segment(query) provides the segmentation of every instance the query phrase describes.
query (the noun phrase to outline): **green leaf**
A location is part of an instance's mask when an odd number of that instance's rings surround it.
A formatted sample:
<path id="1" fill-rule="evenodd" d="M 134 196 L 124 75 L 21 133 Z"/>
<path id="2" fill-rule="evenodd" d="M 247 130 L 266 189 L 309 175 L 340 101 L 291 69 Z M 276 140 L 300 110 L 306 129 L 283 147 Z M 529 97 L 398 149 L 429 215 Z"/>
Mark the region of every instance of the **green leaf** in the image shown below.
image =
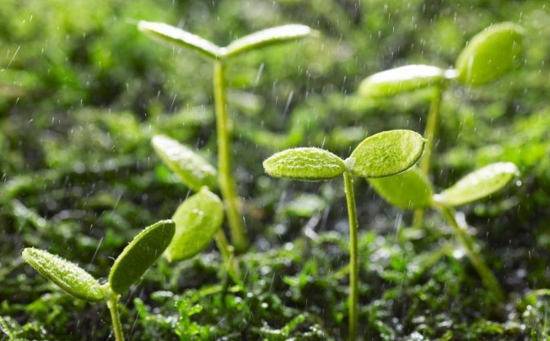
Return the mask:
<path id="1" fill-rule="evenodd" d="M 519 171 L 515 164 L 507 162 L 501 162 L 488 165 L 469 174 L 460 180 L 454 185 L 436 196 L 436 201 L 447 206 L 459 206 L 487 197 L 500 190 L 511 182 L 515 177 L 519 175 Z"/>
<path id="2" fill-rule="evenodd" d="M 441 84 L 446 80 L 446 71 L 434 66 L 422 65 L 408 65 L 374 74 L 362 81 L 359 87 L 359 91 L 360 95 L 370 97 L 380 97 L 393 96 L 400 93 L 413 91 L 418 89 Z"/>
<path id="3" fill-rule="evenodd" d="M 138 24 L 138 29 L 143 32 L 151 36 L 160 40 L 196 51 L 205 56 L 215 60 L 220 58 L 221 54 L 221 48 L 211 42 L 191 33 L 170 25 L 162 23 L 154 22 L 140 21 Z"/>
<path id="4" fill-rule="evenodd" d="M 146 228 L 136 236 L 117 258 L 110 272 L 109 281 L 112 290 L 116 293 L 121 294 L 128 290 L 130 286 L 140 279 L 141 277 L 149 268 L 162 254 L 171 242 L 175 232 L 175 225 L 173 221 L 169 220 L 162 220 Z"/>
<path id="5" fill-rule="evenodd" d="M 511 23 L 502 23 L 489 27 L 474 37 L 461 53 L 457 59 L 456 66 L 458 73 L 457 79 L 461 82 L 468 85 L 480 85 L 489 83 L 501 76 L 512 68 L 522 50 L 524 31 L 521 26 Z"/>
<path id="6" fill-rule="evenodd" d="M 346 161 L 347 169 L 356 175 L 365 178 L 376 178 L 394 175 L 402 172 L 413 166 L 418 160 L 422 154 L 426 140 L 418 133 L 408 130 L 392 130 L 376 134 L 363 140 Z"/>
<path id="7" fill-rule="evenodd" d="M 32 248 L 25 248 L 22 253 L 22 258 L 28 263 L 37 271 L 42 275 L 68 293 L 78 298 L 88 301 L 95 302 L 103 300 L 105 294 L 103 289 L 95 278 L 77 265 L 60 257 L 43 250 Z"/>
<path id="8" fill-rule="evenodd" d="M 315 181 L 331 179 L 340 176 L 345 170 L 345 166 L 342 159 L 328 151 L 316 148 L 296 148 L 282 151 L 273 155 L 262 163 L 266 173 L 274 177 Z"/>
<path id="9" fill-rule="evenodd" d="M 176 173 L 184 184 L 195 191 L 199 190 L 204 186 L 214 189 L 217 185 L 217 173 L 216 169 L 200 156 L 187 147 L 168 137 L 161 135 L 153 136 L 152 145 L 157 153 L 163 161 L 172 171 Z"/>
<path id="10" fill-rule="evenodd" d="M 286 42 L 303 38 L 309 35 L 312 31 L 310 27 L 304 25 L 290 24 L 263 30 L 246 36 L 236 40 L 227 46 L 226 51 L 226 57 L 232 57 L 245 52 L 263 47 Z"/>
<path id="11" fill-rule="evenodd" d="M 218 196 L 211 192 L 204 186 L 198 193 L 190 197 L 179 206 L 172 218 L 176 227 L 174 238 L 164 254 L 169 261 L 190 259 L 202 251 L 210 242 L 223 223 L 224 211 L 223 205 Z"/>
<path id="12" fill-rule="evenodd" d="M 394 176 L 380 178 L 368 179 L 368 181 L 378 194 L 388 202 L 395 206 L 406 209 L 426 208 L 432 206 L 433 189 L 431 184 L 424 174 L 414 167 Z"/>

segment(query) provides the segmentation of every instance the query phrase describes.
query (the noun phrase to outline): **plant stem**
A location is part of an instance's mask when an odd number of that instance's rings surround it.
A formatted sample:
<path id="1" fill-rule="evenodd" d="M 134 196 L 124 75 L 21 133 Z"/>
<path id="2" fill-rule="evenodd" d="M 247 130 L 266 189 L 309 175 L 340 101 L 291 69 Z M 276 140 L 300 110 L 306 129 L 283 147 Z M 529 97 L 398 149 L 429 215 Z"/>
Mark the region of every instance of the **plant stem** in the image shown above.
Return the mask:
<path id="1" fill-rule="evenodd" d="M 124 341 L 124 337 L 122 329 L 118 307 L 118 296 L 116 295 L 112 295 L 114 296 L 107 301 L 107 305 L 110 311 L 115 339 L 117 341 Z"/>
<path id="2" fill-rule="evenodd" d="M 484 260 L 481 254 L 478 252 L 476 244 L 472 237 L 467 233 L 467 226 L 461 226 L 455 217 L 455 213 L 452 209 L 445 207 L 439 207 L 440 210 L 453 229 L 459 241 L 463 246 L 469 259 L 481 278 L 484 285 L 494 294 L 497 299 L 502 300 L 505 296 L 501 287 L 497 279 Z"/>
<path id="3" fill-rule="evenodd" d="M 228 113 L 226 95 L 225 66 L 224 61 L 216 61 L 214 64 L 214 93 L 217 131 L 218 160 L 219 174 L 219 185 L 226 209 L 226 212 L 231 233 L 231 240 L 237 252 L 243 252 L 247 250 L 248 246 L 248 241 L 246 233 L 243 226 L 240 205 L 240 199 L 237 193 L 237 187 L 233 177 L 231 168 L 232 164 L 231 157 L 232 148 L 231 137 L 232 125 Z"/>
<path id="4" fill-rule="evenodd" d="M 349 341 L 355 341 L 357 338 L 358 310 L 358 240 L 358 224 L 352 174 L 345 170 L 344 174 L 345 190 L 347 205 L 350 232 L 350 272 L 349 279 L 350 283 L 349 310 L 348 316 L 349 320 Z"/>
<path id="5" fill-rule="evenodd" d="M 216 243 L 224 261 L 225 266 L 227 272 L 236 284 L 241 284 L 241 275 L 238 263 L 236 261 L 233 248 L 228 242 L 224 233 L 222 229 L 220 228 L 215 236 Z"/>
<path id="6" fill-rule="evenodd" d="M 426 146 L 424 150 L 424 153 L 420 161 L 420 169 L 429 179 L 434 149 L 435 147 L 435 142 L 437 138 L 439 122 L 440 110 L 444 89 L 444 85 L 440 85 L 435 88 L 434 96 L 431 101 L 424 134 L 424 138 L 427 139 Z M 413 224 L 415 226 L 419 226 L 423 223 L 424 213 L 424 209 L 416 209 L 414 213 Z"/>

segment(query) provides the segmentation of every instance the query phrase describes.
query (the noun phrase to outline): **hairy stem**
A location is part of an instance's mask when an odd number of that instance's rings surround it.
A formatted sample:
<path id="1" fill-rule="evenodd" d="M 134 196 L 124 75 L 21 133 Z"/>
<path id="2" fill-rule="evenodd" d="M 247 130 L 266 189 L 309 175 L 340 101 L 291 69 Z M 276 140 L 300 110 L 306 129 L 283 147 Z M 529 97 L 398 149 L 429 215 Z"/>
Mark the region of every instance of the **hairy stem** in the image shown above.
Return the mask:
<path id="1" fill-rule="evenodd" d="M 427 140 L 423 155 L 420 161 L 420 169 L 429 179 L 434 150 L 438 132 L 440 109 L 444 90 L 444 86 L 440 85 L 435 88 L 435 93 L 430 105 L 424 136 Z M 424 209 L 415 209 L 414 215 L 413 226 L 419 226 L 423 223 L 424 213 Z"/>
<path id="2" fill-rule="evenodd" d="M 237 252 L 243 252 L 247 250 L 248 246 L 248 241 L 246 233 L 244 229 L 239 197 L 236 190 L 237 186 L 232 175 L 232 163 L 231 156 L 232 150 L 231 135 L 232 127 L 227 107 L 225 73 L 225 65 L 223 61 L 216 61 L 214 64 L 214 90 L 217 133 L 218 159 L 219 175 L 219 185 L 224 202 L 229 225 L 231 233 L 231 240 Z"/>
<path id="3" fill-rule="evenodd" d="M 347 203 L 348 214 L 350 233 L 350 271 L 349 279 L 350 283 L 349 310 L 349 341 L 355 341 L 357 338 L 358 310 L 358 240 L 358 225 L 352 175 L 347 171 L 344 172 L 345 191 Z"/>
<path id="4" fill-rule="evenodd" d="M 124 337 L 122 329 L 118 307 L 118 296 L 114 296 L 107 301 L 107 305 L 110 311 L 115 339 L 117 341 L 124 341 Z"/>
<path id="5" fill-rule="evenodd" d="M 478 252 L 476 244 L 472 237 L 468 234 L 466 226 L 461 226 L 455 217 L 455 213 L 452 209 L 445 207 L 440 207 L 439 209 L 453 229 L 459 241 L 463 246 L 469 259 L 481 278 L 484 285 L 488 289 L 494 294 L 497 299 L 502 300 L 505 296 L 499 282 L 484 260 L 481 254 Z"/>
<path id="6" fill-rule="evenodd" d="M 241 275 L 239 267 L 235 257 L 233 248 L 228 242 L 224 233 L 222 229 L 220 228 L 215 236 L 216 243 L 219 250 L 222 256 L 227 272 L 236 284 L 241 284 Z"/>

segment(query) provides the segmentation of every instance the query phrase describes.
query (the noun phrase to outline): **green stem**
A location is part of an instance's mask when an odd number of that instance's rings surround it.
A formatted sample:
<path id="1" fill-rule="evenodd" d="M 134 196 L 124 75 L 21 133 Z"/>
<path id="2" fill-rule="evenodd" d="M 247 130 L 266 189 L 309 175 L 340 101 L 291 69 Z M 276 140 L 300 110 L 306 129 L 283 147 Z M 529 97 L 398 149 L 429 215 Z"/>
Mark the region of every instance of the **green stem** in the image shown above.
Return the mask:
<path id="1" fill-rule="evenodd" d="M 218 161 L 219 173 L 219 185 L 226 209 L 226 212 L 231 233 L 231 239 L 236 251 L 243 252 L 247 250 L 248 246 L 248 239 L 242 223 L 242 215 L 240 205 L 240 199 L 237 193 L 237 187 L 233 177 L 231 167 L 232 163 L 231 156 L 232 149 L 231 136 L 232 127 L 227 108 L 225 70 L 225 65 L 223 61 L 216 61 L 214 64 L 214 92 L 217 130 Z"/>
<path id="2" fill-rule="evenodd" d="M 119 296 L 115 295 L 112 295 L 114 296 L 107 301 L 107 305 L 110 311 L 115 339 L 117 341 L 124 341 L 124 337 L 122 329 L 118 307 L 118 302 Z"/>
<path id="3" fill-rule="evenodd" d="M 357 338 L 358 310 L 358 240 L 358 225 L 352 175 L 347 171 L 344 172 L 345 191 L 347 203 L 348 214 L 350 233 L 350 272 L 349 279 L 350 283 L 349 310 L 349 341 L 355 341 Z"/>
<path id="4" fill-rule="evenodd" d="M 463 246 L 469 259 L 481 278 L 484 285 L 494 294 L 497 299 L 502 300 L 505 296 L 501 287 L 497 279 L 484 260 L 481 254 L 478 252 L 476 243 L 467 231 L 467 226 L 461 226 L 458 222 L 455 216 L 455 212 L 451 209 L 446 207 L 439 207 L 440 210 L 453 229 L 459 241 Z"/>
<path id="5" fill-rule="evenodd" d="M 241 284 L 241 275 L 239 267 L 235 257 L 233 248 L 228 242 L 224 233 L 220 228 L 215 236 L 216 243 L 219 250 L 222 256 L 225 266 L 227 272 L 236 284 Z"/>
<path id="6" fill-rule="evenodd" d="M 423 155 L 420 162 L 420 169 L 429 179 L 435 144 L 437 138 L 439 122 L 440 110 L 444 89 L 444 85 L 440 85 L 435 88 L 435 93 L 430 105 L 424 136 L 427 140 Z M 413 225 L 418 226 L 422 225 L 424 216 L 424 209 L 417 209 L 414 213 Z"/>

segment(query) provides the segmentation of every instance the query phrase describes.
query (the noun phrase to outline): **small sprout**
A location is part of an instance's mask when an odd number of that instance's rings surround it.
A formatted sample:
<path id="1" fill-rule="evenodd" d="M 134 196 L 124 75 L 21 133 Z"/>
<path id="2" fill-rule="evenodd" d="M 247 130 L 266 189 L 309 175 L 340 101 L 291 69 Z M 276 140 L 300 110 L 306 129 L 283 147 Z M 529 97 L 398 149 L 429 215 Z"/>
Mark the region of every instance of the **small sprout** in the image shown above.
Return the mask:
<path id="1" fill-rule="evenodd" d="M 519 170 L 515 164 L 507 162 L 501 162 L 488 165 L 469 174 L 457 182 L 457 183 L 436 196 L 437 202 L 443 205 L 451 207 L 463 205 L 487 197 L 500 190 L 507 185 L 516 177 L 519 175 Z"/>
<path id="2" fill-rule="evenodd" d="M 458 73 L 457 79 L 462 83 L 473 86 L 487 84 L 497 79 L 511 69 L 521 53 L 524 35 L 524 31 L 521 26 L 508 22 L 494 25 L 489 27 L 474 37 L 461 53 L 457 59 L 456 66 Z"/>
<path id="3" fill-rule="evenodd" d="M 226 48 L 226 56 L 230 58 L 245 52 L 256 49 L 289 41 L 300 39 L 308 36 L 312 31 L 310 27 L 304 25 L 294 24 L 280 26 L 267 29 L 245 36 L 230 43 Z"/>
<path id="4" fill-rule="evenodd" d="M 170 243 L 175 233 L 175 225 L 173 221 L 169 220 L 164 220 L 156 223 L 146 228 L 136 236 L 117 258 L 109 274 L 109 281 L 111 289 L 116 293 L 121 294 L 127 291 L 131 285 L 135 283 L 163 253 Z"/>
<path id="5" fill-rule="evenodd" d="M 355 175 L 365 178 L 373 178 L 384 177 L 394 175 L 404 171 L 411 167 L 417 162 L 422 154 L 426 140 L 422 136 L 415 132 L 408 130 L 392 130 L 376 134 L 363 140 L 350 156 L 350 160 L 354 160 L 349 171 Z"/>
<path id="6" fill-rule="evenodd" d="M 95 278 L 77 265 L 47 251 L 33 248 L 25 248 L 22 253 L 22 258 L 42 275 L 54 283 L 62 289 L 73 296 L 87 301 L 94 302 L 103 301 L 105 294 L 103 289 Z"/>
<path id="7" fill-rule="evenodd" d="M 217 173 L 216 169 L 200 156 L 187 147 L 168 137 L 161 135 L 155 135 L 152 140 L 152 144 L 156 152 L 163 161 L 181 180 L 186 186 L 196 191 L 200 190 L 204 186 L 211 188 L 217 187 Z"/>
<path id="8" fill-rule="evenodd" d="M 433 189 L 431 184 L 425 175 L 418 168 L 411 168 L 406 171 L 394 176 L 389 177 L 368 179 L 369 184 L 374 188 L 379 195 L 391 204 L 400 208 L 409 209 L 428 208 L 432 206 Z"/>
<path id="9" fill-rule="evenodd" d="M 296 148 L 283 151 L 275 154 L 263 162 L 263 166 L 267 174 L 280 178 L 288 178 L 298 180 L 318 181 L 332 179 L 342 175 L 345 170 L 344 161 L 340 158 L 332 153 L 318 148 Z"/>
<path id="10" fill-rule="evenodd" d="M 175 227 L 174 222 L 170 220 L 164 220 L 156 223 L 146 228 L 134 238 L 117 259 L 111 269 L 108 284 L 100 285 L 94 277 L 76 265 L 64 259 L 42 250 L 31 248 L 24 249 L 21 257 L 42 275 L 53 282 L 73 296 L 87 301 L 96 302 L 102 301 L 106 302 L 111 315 L 113 329 L 116 341 L 123 341 L 124 337 L 118 309 L 118 302 L 121 294 L 128 290 L 132 284 L 136 282 L 161 255 L 169 245 L 174 235 Z"/>
<path id="11" fill-rule="evenodd" d="M 456 69 L 443 70 L 434 66 L 422 65 L 412 65 L 400 67 L 378 73 L 367 78 L 361 83 L 358 91 L 360 95 L 371 97 L 384 97 L 428 87 L 434 87 L 434 95 L 430 102 L 430 107 L 425 126 L 424 136 L 428 141 L 420 165 L 420 169 L 428 178 L 431 172 L 435 143 L 438 139 L 438 126 L 440 122 L 440 111 L 444 97 L 444 93 L 451 80 L 457 79 L 460 83 L 470 86 L 482 85 L 494 81 L 512 68 L 522 50 L 524 31 L 521 26 L 511 23 L 501 23 L 488 28 L 476 36 L 472 40 L 462 51 L 456 61 Z M 415 211 L 414 222 L 416 226 L 421 225 L 423 218 L 423 210 L 419 208 Z"/>
<path id="12" fill-rule="evenodd" d="M 176 211 L 172 218 L 175 224 L 175 235 L 166 251 L 164 255 L 169 261 L 190 259 L 202 251 L 212 240 L 220 228 L 223 222 L 223 205 L 220 199 L 205 187 L 196 194 L 192 196 L 182 203 Z"/>
<path id="13" fill-rule="evenodd" d="M 221 54 L 219 47 L 211 42 L 191 33 L 167 24 L 155 22 L 140 21 L 138 24 L 138 29 L 143 32 L 148 34 L 157 39 L 168 42 L 173 44 L 191 49 L 207 57 L 215 60 L 219 58 Z"/>
<path id="14" fill-rule="evenodd" d="M 231 129 L 233 125 L 228 111 L 226 69 L 227 60 L 248 51 L 257 49 L 275 44 L 292 41 L 308 36 L 312 31 L 309 27 L 302 25 L 286 25 L 272 28 L 257 32 L 234 41 L 226 47 L 220 47 L 196 35 L 166 24 L 140 21 L 138 25 L 138 29 L 154 37 L 159 38 L 164 41 L 196 51 L 213 60 L 214 90 L 214 97 L 216 117 L 218 157 L 218 167 L 220 171 L 218 175 L 218 182 L 224 202 L 227 219 L 231 232 L 232 242 L 236 251 L 243 252 L 248 248 L 248 239 L 243 224 L 240 199 L 237 192 L 238 187 L 232 173 L 232 133 Z M 193 187 L 197 191 L 201 186 Z"/>
<path id="15" fill-rule="evenodd" d="M 408 92 L 436 85 L 440 85 L 446 81 L 446 76 L 450 74 L 449 72 L 434 66 L 424 65 L 409 65 L 380 72 L 370 76 L 361 82 L 358 91 L 360 95 L 368 97 L 382 97 L 393 96 L 404 92 Z"/>
<path id="16" fill-rule="evenodd" d="M 343 174 L 348 213 L 350 236 L 350 287 L 348 320 L 349 318 L 349 340 L 355 340 L 357 336 L 358 322 L 358 278 L 359 274 L 358 265 L 358 225 L 352 173 L 366 178 L 373 177 L 382 177 L 400 173 L 412 167 L 422 154 L 425 141 L 419 134 L 406 130 L 395 130 L 376 134 L 362 141 L 349 158 L 344 161 L 337 156 L 327 151 L 315 148 L 299 148 L 286 150 L 278 153 L 267 159 L 263 164 L 265 170 L 270 176 L 302 180 L 329 180 Z"/>
<path id="17" fill-rule="evenodd" d="M 453 186 L 439 194 L 433 195 L 432 186 L 428 179 L 416 169 L 411 169 L 398 175 L 381 179 L 368 179 L 372 186 L 386 201 L 395 206 L 408 209 L 435 208 L 444 216 L 454 230 L 456 237 L 465 249 L 466 253 L 480 276 L 485 286 L 499 298 L 504 296 L 498 281 L 477 249 L 475 240 L 467 233 L 467 229 L 458 222 L 452 207 L 469 203 L 479 199 L 487 197 L 503 188 L 513 180 L 519 173 L 518 168 L 512 163 L 503 162 L 490 165 L 473 172 L 462 179 Z"/>

